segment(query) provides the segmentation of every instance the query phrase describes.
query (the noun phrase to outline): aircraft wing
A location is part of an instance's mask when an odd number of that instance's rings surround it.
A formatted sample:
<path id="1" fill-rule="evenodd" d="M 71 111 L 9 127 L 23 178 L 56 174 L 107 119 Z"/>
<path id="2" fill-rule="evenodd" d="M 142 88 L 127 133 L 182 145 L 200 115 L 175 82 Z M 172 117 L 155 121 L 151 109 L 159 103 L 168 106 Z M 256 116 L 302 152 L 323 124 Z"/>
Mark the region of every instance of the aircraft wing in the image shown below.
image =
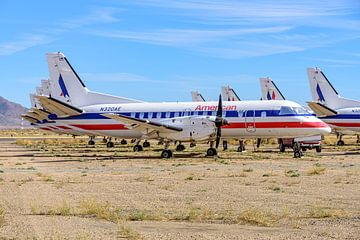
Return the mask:
<path id="1" fill-rule="evenodd" d="M 33 118 L 33 117 L 26 114 L 24 114 L 20 116 L 29 122 L 35 124 L 39 123 L 39 121 L 35 118 Z"/>
<path id="2" fill-rule="evenodd" d="M 337 112 L 334 110 L 320 103 L 316 102 L 308 102 L 308 106 L 313 110 L 316 115 L 320 117 L 333 116 L 337 115 Z"/>
<path id="3" fill-rule="evenodd" d="M 109 113 L 105 114 L 101 114 L 104 116 L 118 121 L 126 124 L 129 128 L 138 130 L 148 135 L 155 131 L 157 132 L 168 133 L 180 132 L 184 129 L 178 127 L 167 125 L 169 124 L 164 124 L 151 121 L 142 119 L 134 118 L 122 115 L 120 114 Z"/>
<path id="4" fill-rule="evenodd" d="M 78 115 L 82 113 L 83 112 L 82 110 L 70 105 L 53 98 L 45 96 L 36 96 L 37 100 L 38 98 L 40 102 L 43 108 L 44 108 L 49 112 L 56 114 L 58 116 L 69 116 Z"/>

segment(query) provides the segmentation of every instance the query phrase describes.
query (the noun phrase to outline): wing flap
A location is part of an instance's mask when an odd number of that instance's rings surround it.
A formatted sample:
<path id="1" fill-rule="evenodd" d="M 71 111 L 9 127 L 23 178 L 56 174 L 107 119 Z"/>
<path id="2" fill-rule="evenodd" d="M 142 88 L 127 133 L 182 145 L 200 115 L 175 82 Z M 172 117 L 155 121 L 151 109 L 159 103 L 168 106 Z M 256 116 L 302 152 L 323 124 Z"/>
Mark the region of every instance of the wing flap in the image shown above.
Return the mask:
<path id="1" fill-rule="evenodd" d="M 316 115 L 320 117 L 333 116 L 337 115 L 337 112 L 334 110 L 320 103 L 316 102 L 308 102 L 308 106 L 313 110 Z"/>
<path id="2" fill-rule="evenodd" d="M 82 110 L 53 98 L 45 96 L 37 96 L 37 100 L 38 98 L 40 102 L 43 107 L 44 108 L 49 112 L 53 113 L 60 117 L 61 116 L 72 116 L 81 114 L 83 112 Z"/>

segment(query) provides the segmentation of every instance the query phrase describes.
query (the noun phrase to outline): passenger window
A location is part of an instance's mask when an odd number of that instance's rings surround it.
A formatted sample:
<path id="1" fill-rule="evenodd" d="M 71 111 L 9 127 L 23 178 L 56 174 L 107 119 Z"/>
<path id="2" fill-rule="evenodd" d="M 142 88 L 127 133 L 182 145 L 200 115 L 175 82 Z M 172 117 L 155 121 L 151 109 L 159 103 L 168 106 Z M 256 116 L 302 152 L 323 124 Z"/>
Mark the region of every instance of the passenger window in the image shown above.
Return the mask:
<path id="1" fill-rule="evenodd" d="M 152 118 L 156 119 L 157 117 L 157 113 L 155 112 L 152 113 Z"/>

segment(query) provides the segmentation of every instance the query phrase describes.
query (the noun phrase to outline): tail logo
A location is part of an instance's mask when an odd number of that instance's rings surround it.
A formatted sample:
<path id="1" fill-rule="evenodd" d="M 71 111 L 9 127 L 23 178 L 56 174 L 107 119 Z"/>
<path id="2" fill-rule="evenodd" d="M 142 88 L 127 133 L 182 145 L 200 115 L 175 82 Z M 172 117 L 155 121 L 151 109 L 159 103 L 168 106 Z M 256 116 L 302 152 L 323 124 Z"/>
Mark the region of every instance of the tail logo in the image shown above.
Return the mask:
<path id="1" fill-rule="evenodd" d="M 62 77 L 61 74 L 60 74 L 58 82 L 61 89 L 61 93 L 60 96 L 62 96 L 66 98 L 66 97 L 70 97 L 64 82 Z"/>
<path id="2" fill-rule="evenodd" d="M 270 100 L 275 100 L 276 96 L 275 92 L 273 90 L 272 95 L 270 95 L 270 91 L 268 91 L 267 94 L 267 99 Z"/>
<path id="3" fill-rule="evenodd" d="M 324 102 L 325 100 L 325 99 L 318 83 L 316 87 L 316 92 L 317 92 L 319 99 L 318 97 L 318 101 Z"/>

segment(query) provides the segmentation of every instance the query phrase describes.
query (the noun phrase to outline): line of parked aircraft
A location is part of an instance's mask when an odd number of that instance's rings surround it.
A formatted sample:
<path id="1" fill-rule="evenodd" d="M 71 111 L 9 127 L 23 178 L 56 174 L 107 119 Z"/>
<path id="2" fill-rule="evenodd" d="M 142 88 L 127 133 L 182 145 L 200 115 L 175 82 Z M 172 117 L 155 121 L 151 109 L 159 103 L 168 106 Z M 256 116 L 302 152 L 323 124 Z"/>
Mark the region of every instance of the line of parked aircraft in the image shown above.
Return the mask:
<path id="1" fill-rule="evenodd" d="M 332 128 L 339 136 L 360 131 L 360 102 L 341 98 L 320 69 L 316 68 L 309 68 L 308 73 L 313 101 L 308 103 L 313 113 L 295 102 L 286 100 L 274 83 L 270 78 L 261 78 L 262 100 L 248 101 L 241 100 L 231 87 L 223 87 L 218 101 L 205 101 L 204 97 L 198 92 L 191 92 L 193 102 L 147 102 L 135 99 L 109 95 L 89 90 L 70 64 L 68 60 L 63 53 L 47 53 L 47 59 L 50 76 L 48 80 L 41 80 L 41 86 L 36 89 L 36 93 L 30 95 L 32 109 L 22 117 L 36 127 L 61 134 L 86 135 L 91 136 L 88 144 L 94 144 L 94 136 L 101 136 L 108 137 L 107 147 L 113 147 L 112 138 L 123 139 L 121 143 L 126 144 L 126 139 L 136 139 L 133 151 L 140 151 L 145 147 L 150 147 L 149 139 L 156 139 L 165 145 L 161 155 L 164 159 L 174 155 L 169 147 L 171 142 L 178 143 L 176 150 L 181 151 L 185 149 L 184 143 L 189 141 L 192 147 L 198 142 L 209 142 L 208 156 L 217 155 L 217 149 L 221 141 L 233 139 L 239 140 L 239 151 L 243 150 L 243 139 L 252 138 L 295 138 L 322 135 L 330 133 Z M 293 147 L 295 157 L 300 157 L 302 153 L 300 144 L 295 140 Z M 141 140 L 145 140 L 143 145 L 139 145 Z"/>

